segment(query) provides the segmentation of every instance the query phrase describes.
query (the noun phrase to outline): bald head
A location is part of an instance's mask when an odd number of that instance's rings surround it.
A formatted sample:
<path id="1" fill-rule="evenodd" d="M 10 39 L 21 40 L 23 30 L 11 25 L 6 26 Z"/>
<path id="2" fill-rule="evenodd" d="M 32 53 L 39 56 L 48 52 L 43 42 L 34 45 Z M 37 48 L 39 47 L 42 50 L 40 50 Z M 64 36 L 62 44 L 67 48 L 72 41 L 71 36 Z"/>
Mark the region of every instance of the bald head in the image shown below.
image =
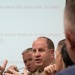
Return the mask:
<path id="1" fill-rule="evenodd" d="M 54 49 L 54 45 L 53 41 L 49 38 L 42 36 L 43 37 L 39 37 L 35 40 L 34 41 L 34 42 L 38 40 L 45 40 L 48 48 L 50 49 Z"/>

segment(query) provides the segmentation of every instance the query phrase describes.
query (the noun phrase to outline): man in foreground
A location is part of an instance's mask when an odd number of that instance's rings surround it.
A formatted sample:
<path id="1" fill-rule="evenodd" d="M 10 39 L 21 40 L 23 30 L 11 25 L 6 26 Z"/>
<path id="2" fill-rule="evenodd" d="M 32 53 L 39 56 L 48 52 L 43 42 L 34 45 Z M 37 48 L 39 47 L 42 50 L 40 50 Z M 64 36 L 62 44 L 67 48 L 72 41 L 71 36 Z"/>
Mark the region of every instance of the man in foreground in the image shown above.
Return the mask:
<path id="1" fill-rule="evenodd" d="M 66 0 L 66 3 L 64 15 L 64 25 L 65 33 L 66 41 L 67 51 L 72 61 L 75 63 L 75 0 Z M 67 69 L 55 75 L 75 75 L 75 66 L 71 66 L 73 67 L 70 67 Z"/>

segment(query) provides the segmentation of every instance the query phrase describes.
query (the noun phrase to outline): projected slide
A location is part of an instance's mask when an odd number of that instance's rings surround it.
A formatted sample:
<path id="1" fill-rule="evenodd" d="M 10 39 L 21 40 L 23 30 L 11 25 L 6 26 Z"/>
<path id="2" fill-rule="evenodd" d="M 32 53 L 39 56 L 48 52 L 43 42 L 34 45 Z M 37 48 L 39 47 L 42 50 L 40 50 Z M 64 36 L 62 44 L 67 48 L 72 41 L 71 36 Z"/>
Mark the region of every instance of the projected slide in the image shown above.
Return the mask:
<path id="1" fill-rule="evenodd" d="M 0 64 L 2 64 L 5 59 L 8 59 L 8 63 L 7 67 L 12 64 L 14 64 L 18 66 L 18 68 L 24 67 L 24 64 L 22 60 L 22 56 L 21 54 L 23 50 L 27 48 L 32 46 L 32 43 L 34 39 L 40 36 L 46 36 L 52 39 L 55 45 L 56 46 L 59 40 L 63 38 L 64 38 L 63 23 L 63 14 L 65 2 L 65 0 L 0 0 Z"/>

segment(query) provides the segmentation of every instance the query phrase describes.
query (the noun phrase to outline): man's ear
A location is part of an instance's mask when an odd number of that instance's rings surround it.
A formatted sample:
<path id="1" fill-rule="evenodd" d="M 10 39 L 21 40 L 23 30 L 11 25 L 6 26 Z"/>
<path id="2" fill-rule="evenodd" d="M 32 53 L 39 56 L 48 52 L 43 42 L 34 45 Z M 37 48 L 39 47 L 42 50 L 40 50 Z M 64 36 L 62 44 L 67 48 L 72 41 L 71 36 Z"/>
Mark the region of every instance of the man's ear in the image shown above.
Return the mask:
<path id="1" fill-rule="evenodd" d="M 65 31 L 66 40 L 66 44 L 67 44 L 69 48 L 73 49 L 75 46 L 75 41 L 74 36 L 71 32 L 67 31 L 66 33 Z"/>
<path id="2" fill-rule="evenodd" d="M 52 49 L 51 52 L 51 59 L 54 59 L 54 49 Z"/>

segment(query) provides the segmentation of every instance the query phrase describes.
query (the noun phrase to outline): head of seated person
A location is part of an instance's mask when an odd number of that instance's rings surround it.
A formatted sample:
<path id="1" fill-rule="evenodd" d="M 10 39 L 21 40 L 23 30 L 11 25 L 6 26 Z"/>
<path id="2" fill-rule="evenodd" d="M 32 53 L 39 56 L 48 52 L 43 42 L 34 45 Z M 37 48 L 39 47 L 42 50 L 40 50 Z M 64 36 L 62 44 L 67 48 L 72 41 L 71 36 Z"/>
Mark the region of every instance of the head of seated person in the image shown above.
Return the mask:
<path id="1" fill-rule="evenodd" d="M 24 64 L 27 69 L 30 73 L 34 73 L 37 69 L 37 66 L 35 65 L 33 55 L 32 48 L 28 48 L 26 49 L 22 52 L 22 56 Z"/>
<path id="2" fill-rule="evenodd" d="M 66 68 L 71 66 L 75 64 L 74 63 L 70 58 L 67 52 L 66 44 L 64 44 L 64 46 L 62 48 L 61 52 L 63 60 L 64 63 Z"/>

